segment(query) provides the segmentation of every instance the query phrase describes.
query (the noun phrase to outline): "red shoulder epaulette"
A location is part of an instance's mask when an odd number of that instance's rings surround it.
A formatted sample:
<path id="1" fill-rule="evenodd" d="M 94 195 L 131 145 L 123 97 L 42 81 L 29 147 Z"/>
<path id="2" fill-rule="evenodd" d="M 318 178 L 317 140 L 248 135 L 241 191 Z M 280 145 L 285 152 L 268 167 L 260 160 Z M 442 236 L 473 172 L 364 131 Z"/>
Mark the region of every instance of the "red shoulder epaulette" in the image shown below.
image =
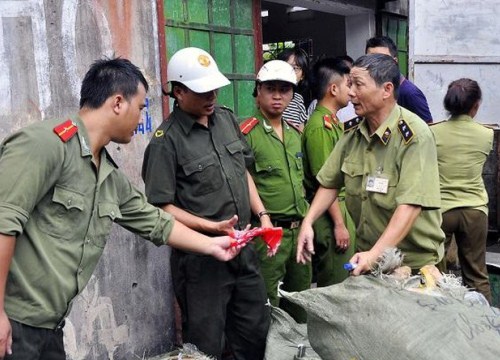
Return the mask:
<path id="1" fill-rule="evenodd" d="M 291 122 L 287 120 L 284 120 L 288 125 L 292 127 L 296 130 L 301 134 L 303 133 L 303 131 L 299 126 L 294 123 Z"/>
<path id="2" fill-rule="evenodd" d="M 333 115 L 324 115 L 323 118 L 324 122 L 324 126 L 329 129 L 333 129 L 333 125 L 339 125 L 339 120 Z"/>
<path id="3" fill-rule="evenodd" d="M 241 132 L 245 135 L 249 133 L 259 122 L 259 121 L 257 118 L 253 117 L 244 121 L 244 122 L 240 124 L 240 128 Z"/>
<path id="4" fill-rule="evenodd" d="M 329 115 L 324 115 L 323 117 L 325 129 L 326 128 L 331 130 L 333 128 L 332 121 L 332 120 Z"/>
<path id="5" fill-rule="evenodd" d="M 74 122 L 68 119 L 64 122 L 56 126 L 53 130 L 59 137 L 63 142 L 67 142 L 70 139 L 77 133 L 78 129 L 78 128 Z"/>

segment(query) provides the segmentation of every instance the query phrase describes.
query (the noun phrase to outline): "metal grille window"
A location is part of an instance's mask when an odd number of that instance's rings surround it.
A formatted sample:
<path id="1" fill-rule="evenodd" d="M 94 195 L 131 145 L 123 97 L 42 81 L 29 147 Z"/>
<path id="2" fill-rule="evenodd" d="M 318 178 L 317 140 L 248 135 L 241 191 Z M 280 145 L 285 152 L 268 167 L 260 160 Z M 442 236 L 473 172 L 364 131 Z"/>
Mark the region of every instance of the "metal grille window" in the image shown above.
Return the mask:
<path id="1" fill-rule="evenodd" d="M 310 62 L 313 57 L 313 40 L 309 38 L 308 39 L 285 41 L 266 44 L 263 44 L 263 62 L 271 60 L 276 59 L 277 55 L 284 50 L 290 48 L 298 47 L 304 50 L 308 56 Z"/>

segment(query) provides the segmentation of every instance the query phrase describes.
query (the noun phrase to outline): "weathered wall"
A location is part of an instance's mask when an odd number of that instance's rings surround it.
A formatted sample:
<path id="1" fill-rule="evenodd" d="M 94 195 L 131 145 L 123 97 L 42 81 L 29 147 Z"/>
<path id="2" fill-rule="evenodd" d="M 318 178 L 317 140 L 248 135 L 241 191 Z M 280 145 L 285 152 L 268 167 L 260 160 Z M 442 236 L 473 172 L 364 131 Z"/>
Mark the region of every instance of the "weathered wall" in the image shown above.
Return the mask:
<path id="1" fill-rule="evenodd" d="M 410 75 L 426 95 L 433 118 L 437 121 L 444 120 L 447 116 L 442 103 L 448 84 L 452 81 L 462 77 L 468 77 L 478 81 L 483 91 L 483 100 L 479 111 L 476 117 L 480 122 L 500 124 L 498 116 L 498 85 L 500 81 L 500 42 L 498 38 L 500 27 L 498 20 L 500 13 L 500 2 L 493 0 L 450 0 L 437 2 L 429 0 L 410 0 L 410 37 L 409 41 Z"/>
<path id="2" fill-rule="evenodd" d="M 376 31 L 375 13 L 362 14 L 346 17 L 346 51 L 347 55 L 351 56 L 354 60 L 365 54 L 365 48 L 366 40 L 374 36 Z"/>
<path id="3" fill-rule="evenodd" d="M 109 149 L 119 165 L 138 187 L 143 187 L 140 172 L 143 152 L 151 132 L 161 122 L 161 105 L 156 0 L 131 1 L 107 0 L 26 0 L 9 1 L 0 0 L 0 140 L 13 131 L 27 124 L 53 117 L 62 117 L 77 110 L 80 82 L 92 61 L 101 57 L 117 55 L 128 58 L 143 69 L 152 86 L 148 96 L 149 106 L 145 115 L 145 125 L 129 145 L 110 145 Z M 173 338 L 172 296 L 167 247 L 157 248 L 121 229 L 114 229 L 103 257 L 89 285 L 75 301 L 65 329 L 65 340 L 70 359 L 128 359 L 148 357 L 170 349 Z"/>

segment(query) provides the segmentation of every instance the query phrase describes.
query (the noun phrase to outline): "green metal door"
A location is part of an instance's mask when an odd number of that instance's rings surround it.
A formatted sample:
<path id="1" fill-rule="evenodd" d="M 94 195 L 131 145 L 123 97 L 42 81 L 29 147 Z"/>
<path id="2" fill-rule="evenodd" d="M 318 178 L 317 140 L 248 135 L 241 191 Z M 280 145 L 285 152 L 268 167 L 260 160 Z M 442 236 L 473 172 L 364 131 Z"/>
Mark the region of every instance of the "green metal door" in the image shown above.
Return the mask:
<path id="1" fill-rule="evenodd" d="M 218 103 L 234 110 L 235 114 L 241 119 L 250 116 L 254 109 L 254 101 L 252 95 L 255 73 L 255 64 L 254 13 L 252 0 L 164 0 L 164 9 L 167 60 L 179 49 L 189 46 L 200 47 L 213 55 L 221 71 L 231 80 L 231 84 L 220 89 Z"/>
<path id="2" fill-rule="evenodd" d="M 398 62 L 401 73 L 408 77 L 408 21 L 407 17 L 388 13 L 382 13 L 380 24 L 381 29 L 380 34 L 391 38 L 397 46 L 398 52 Z"/>

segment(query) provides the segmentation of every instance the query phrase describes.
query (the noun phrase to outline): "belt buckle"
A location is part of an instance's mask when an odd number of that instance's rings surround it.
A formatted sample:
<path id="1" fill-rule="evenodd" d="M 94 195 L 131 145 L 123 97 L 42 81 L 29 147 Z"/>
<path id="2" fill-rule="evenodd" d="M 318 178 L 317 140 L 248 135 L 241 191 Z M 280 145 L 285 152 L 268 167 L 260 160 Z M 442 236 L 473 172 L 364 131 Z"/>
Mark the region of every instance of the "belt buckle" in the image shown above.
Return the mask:
<path id="1" fill-rule="evenodd" d="M 290 224 L 290 229 L 295 229 L 300 227 L 300 220 L 296 220 L 298 221 L 292 221 Z"/>

